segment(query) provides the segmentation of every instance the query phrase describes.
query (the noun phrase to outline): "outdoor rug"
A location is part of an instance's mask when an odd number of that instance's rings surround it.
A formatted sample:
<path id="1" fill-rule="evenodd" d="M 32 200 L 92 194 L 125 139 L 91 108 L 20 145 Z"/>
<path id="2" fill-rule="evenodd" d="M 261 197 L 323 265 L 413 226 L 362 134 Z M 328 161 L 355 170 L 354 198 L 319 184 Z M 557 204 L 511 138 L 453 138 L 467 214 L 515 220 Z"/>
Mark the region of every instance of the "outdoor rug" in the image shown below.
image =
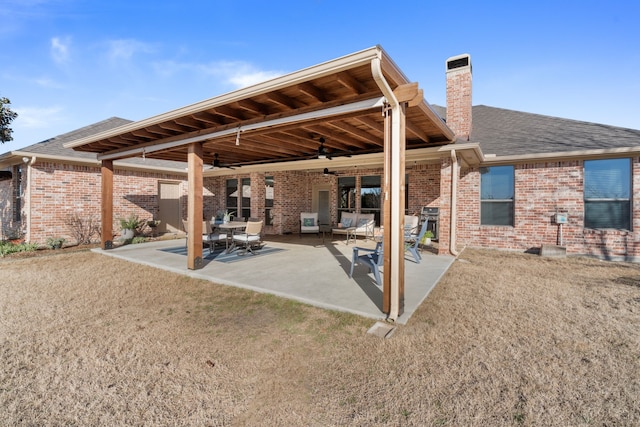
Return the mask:
<path id="1" fill-rule="evenodd" d="M 225 253 L 226 249 L 221 247 L 216 249 L 214 252 L 210 253 L 208 248 L 203 248 L 203 260 L 218 261 L 218 262 L 229 263 L 237 262 L 245 260 L 248 260 L 286 250 L 281 248 L 265 247 L 259 250 L 254 250 L 255 256 L 248 253 L 244 254 L 242 249 L 237 249 L 230 253 Z M 179 247 L 174 247 L 159 249 L 158 250 L 175 254 L 187 256 L 187 248 L 184 246 L 177 246 Z"/>

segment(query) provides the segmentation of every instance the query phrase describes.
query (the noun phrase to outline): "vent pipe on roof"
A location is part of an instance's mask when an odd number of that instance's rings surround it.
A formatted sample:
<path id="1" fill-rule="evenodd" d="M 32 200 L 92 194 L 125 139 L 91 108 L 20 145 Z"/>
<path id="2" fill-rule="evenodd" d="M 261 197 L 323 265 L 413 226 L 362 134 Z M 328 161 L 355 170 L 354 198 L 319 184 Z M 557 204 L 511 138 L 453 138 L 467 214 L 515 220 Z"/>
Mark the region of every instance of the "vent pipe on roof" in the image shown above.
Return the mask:
<path id="1" fill-rule="evenodd" d="M 472 67 L 469 53 L 447 58 L 446 65 L 446 122 L 448 126 L 456 135 L 456 137 L 467 141 L 469 141 L 472 128 Z"/>

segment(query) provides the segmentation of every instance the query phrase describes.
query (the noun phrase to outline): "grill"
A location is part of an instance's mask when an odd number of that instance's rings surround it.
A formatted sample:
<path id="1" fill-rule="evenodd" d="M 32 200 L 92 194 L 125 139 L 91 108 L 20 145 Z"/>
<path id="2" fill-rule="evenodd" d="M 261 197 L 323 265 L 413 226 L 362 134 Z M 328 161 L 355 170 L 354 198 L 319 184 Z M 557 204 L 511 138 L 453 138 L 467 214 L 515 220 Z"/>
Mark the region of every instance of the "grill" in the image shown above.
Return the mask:
<path id="1" fill-rule="evenodd" d="M 421 225 L 424 221 L 428 221 L 427 230 L 431 230 L 434 236 L 434 240 L 438 240 L 438 232 L 439 226 L 438 228 L 439 216 L 439 208 L 435 207 L 423 207 L 421 211 Z"/>

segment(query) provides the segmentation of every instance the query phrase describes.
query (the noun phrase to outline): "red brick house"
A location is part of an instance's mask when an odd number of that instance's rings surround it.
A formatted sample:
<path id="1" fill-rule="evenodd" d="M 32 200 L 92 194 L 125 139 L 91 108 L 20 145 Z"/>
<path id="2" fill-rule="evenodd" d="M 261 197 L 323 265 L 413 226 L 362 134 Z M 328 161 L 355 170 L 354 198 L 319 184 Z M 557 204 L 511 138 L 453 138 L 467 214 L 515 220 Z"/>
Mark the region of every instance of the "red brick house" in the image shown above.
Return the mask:
<path id="1" fill-rule="evenodd" d="M 420 214 L 425 207 L 438 208 L 437 229 L 440 253 L 455 253 L 466 246 L 526 251 L 538 250 L 544 245 L 562 245 L 569 254 L 587 254 L 610 259 L 639 260 L 640 205 L 632 195 L 639 186 L 640 131 L 481 106 L 472 106 L 472 73 L 470 56 L 461 55 L 446 60 L 447 107 L 428 106 L 430 113 L 439 114 L 453 138 L 433 141 L 431 145 L 407 145 L 405 155 L 405 212 Z M 298 162 L 255 164 L 227 161 L 222 152 L 214 168 L 205 164 L 203 183 L 203 216 L 208 219 L 223 210 L 236 211 L 238 216 L 264 218 L 267 234 L 297 233 L 301 211 L 320 211 L 324 222 L 337 224 L 340 211 L 374 212 L 380 225 L 382 213 L 380 198 L 384 156 L 379 152 L 350 154 L 333 147 L 334 159 L 301 158 Z M 21 229 L 29 241 L 44 242 L 47 237 L 70 236 L 64 218 L 74 212 L 100 217 L 100 165 L 95 154 L 64 148 L 65 144 L 125 126 L 133 124 L 123 119 L 113 118 L 0 157 L 0 220 L 5 236 L 13 229 Z M 187 216 L 187 164 L 183 161 L 160 160 L 143 152 L 143 156 L 117 161 L 114 165 L 114 218 L 135 214 L 143 218 L 160 219 L 163 232 L 181 232 L 181 220 Z M 375 133 L 342 125 L 357 144 L 378 137 Z M 318 135 L 309 134 L 308 155 L 318 152 Z M 301 92 L 321 100 L 323 95 L 300 83 Z M 267 108 L 238 103 L 236 109 Z M 198 112 L 195 121 L 215 120 Z M 169 126 L 154 131 L 172 136 Z M 345 78 L 342 86 L 359 86 Z M 285 104 L 299 101 L 271 98 Z M 219 111 L 228 117 L 241 113 Z M 292 137 L 304 139 L 298 132 Z"/>

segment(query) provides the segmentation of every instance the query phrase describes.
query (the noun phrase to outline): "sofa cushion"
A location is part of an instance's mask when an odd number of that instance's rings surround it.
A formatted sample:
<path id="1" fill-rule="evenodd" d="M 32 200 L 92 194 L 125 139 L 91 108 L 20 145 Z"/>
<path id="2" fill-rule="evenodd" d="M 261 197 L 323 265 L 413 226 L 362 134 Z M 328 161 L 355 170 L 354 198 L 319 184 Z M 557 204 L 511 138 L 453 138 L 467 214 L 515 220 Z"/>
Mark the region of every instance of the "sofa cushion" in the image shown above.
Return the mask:
<path id="1" fill-rule="evenodd" d="M 366 218 L 359 218 L 358 221 L 356 228 L 366 227 L 369 222 L 370 221 Z"/>

